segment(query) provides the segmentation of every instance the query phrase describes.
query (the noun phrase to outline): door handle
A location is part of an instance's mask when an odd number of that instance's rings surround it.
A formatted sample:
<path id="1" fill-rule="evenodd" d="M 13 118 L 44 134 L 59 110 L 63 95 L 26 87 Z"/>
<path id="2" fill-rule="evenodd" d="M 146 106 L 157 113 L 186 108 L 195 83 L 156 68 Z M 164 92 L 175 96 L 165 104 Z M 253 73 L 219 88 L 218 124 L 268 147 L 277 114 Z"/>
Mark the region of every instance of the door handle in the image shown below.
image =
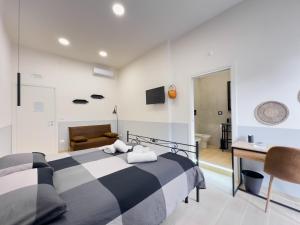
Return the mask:
<path id="1" fill-rule="evenodd" d="M 48 124 L 48 126 L 54 126 L 54 121 L 49 121 Z"/>

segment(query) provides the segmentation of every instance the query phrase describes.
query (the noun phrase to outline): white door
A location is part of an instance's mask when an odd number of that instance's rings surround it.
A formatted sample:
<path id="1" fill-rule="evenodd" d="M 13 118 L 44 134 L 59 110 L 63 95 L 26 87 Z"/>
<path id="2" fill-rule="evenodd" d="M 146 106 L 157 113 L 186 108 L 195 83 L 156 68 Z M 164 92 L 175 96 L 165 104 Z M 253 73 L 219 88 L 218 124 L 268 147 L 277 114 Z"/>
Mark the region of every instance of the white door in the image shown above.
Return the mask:
<path id="1" fill-rule="evenodd" d="M 31 152 L 58 153 L 56 142 L 56 131 L 55 108 L 55 90 L 51 88 L 32 86 L 22 85 L 21 90 L 21 106 L 17 108 L 17 153 Z"/>

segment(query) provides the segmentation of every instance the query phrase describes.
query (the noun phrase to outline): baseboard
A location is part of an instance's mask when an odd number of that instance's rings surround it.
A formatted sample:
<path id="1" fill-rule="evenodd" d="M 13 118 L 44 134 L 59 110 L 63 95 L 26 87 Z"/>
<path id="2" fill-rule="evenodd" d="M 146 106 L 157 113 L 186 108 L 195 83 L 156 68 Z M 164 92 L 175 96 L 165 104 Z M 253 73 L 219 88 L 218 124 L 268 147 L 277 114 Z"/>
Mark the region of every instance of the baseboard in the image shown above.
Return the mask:
<path id="1" fill-rule="evenodd" d="M 232 169 L 231 169 L 224 167 L 220 166 L 210 163 L 200 160 L 199 159 L 199 163 L 200 167 L 201 167 L 208 170 L 231 177 L 232 175 Z"/>

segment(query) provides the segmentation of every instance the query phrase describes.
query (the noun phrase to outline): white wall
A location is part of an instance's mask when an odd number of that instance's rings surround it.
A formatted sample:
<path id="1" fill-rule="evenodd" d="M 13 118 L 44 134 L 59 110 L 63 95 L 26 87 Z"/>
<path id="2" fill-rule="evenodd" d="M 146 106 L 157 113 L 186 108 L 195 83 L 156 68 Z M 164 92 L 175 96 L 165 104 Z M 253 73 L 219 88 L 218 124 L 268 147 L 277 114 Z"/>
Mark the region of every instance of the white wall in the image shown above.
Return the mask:
<path id="1" fill-rule="evenodd" d="M 171 101 L 167 97 L 165 104 L 146 105 L 146 90 L 161 86 L 165 86 L 166 93 L 171 80 L 170 62 L 169 51 L 169 44 L 164 44 L 149 52 L 145 55 L 134 62 L 127 66 L 119 72 L 117 93 L 118 97 L 118 107 L 120 123 L 120 133 L 124 138 L 127 130 L 128 130 L 132 133 L 136 133 L 141 135 L 145 135 L 169 139 L 171 135 L 169 127 L 169 122 L 171 121 L 170 106 Z"/>
<path id="2" fill-rule="evenodd" d="M 300 2 L 296 0 L 254 0 L 246 1 L 208 22 L 202 26 L 172 43 L 172 58 L 175 83 L 180 87 L 180 91 L 185 93 L 173 108 L 173 120 L 188 122 L 188 91 L 189 85 L 188 81 L 191 76 L 199 74 L 225 66 L 233 66 L 236 78 L 238 107 L 238 125 L 261 126 L 253 117 L 253 111 L 256 106 L 263 101 L 275 99 L 286 103 L 291 110 L 290 118 L 284 123 L 276 127 L 298 129 L 300 121 L 300 108 L 296 98 L 299 87 L 300 78 L 299 74 L 300 70 L 299 58 L 300 54 L 300 44 L 299 40 L 300 30 L 296 29 L 297 23 L 300 19 Z"/>
<path id="3" fill-rule="evenodd" d="M 117 103 L 116 98 L 117 92 L 116 87 L 116 79 L 97 76 L 93 76 L 93 65 L 69 59 L 55 55 L 34 50 L 23 47 L 21 49 L 21 55 L 20 70 L 22 73 L 22 84 L 25 84 L 41 86 L 54 87 L 56 92 L 56 116 L 59 128 L 64 129 L 64 131 L 57 131 L 60 135 L 59 140 L 65 140 L 66 144 L 61 145 L 59 150 L 66 150 L 68 144 L 67 127 L 63 124 L 68 124 L 68 126 L 73 126 L 77 124 L 83 125 L 92 123 L 101 123 L 101 121 L 110 121 L 115 120 L 115 116 L 112 113 L 114 106 Z M 85 99 L 89 101 L 89 103 L 85 105 L 80 105 L 72 103 L 73 100 L 78 98 L 81 99 Z M 90 98 L 90 94 L 100 94 L 104 96 L 104 99 L 100 100 L 95 100 Z M 37 73 L 42 78 L 35 78 Z"/>
<path id="4" fill-rule="evenodd" d="M 157 121 L 169 121 L 186 124 L 190 123 L 192 98 L 192 77 L 228 67 L 232 67 L 234 91 L 234 97 L 237 103 L 235 111 L 237 115 L 235 116 L 238 127 L 244 126 L 255 127 L 267 127 L 256 121 L 253 115 L 255 107 L 263 101 L 276 100 L 284 103 L 290 108 L 290 115 L 287 121 L 271 128 L 275 131 L 280 129 L 276 128 L 299 130 L 300 118 L 300 107 L 296 97 L 299 90 L 300 75 L 300 65 L 299 61 L 300 53 L 300 44 L 299 40 L 300 30 L 296 29 L 299 19 L 300 0 L 252 0 L 243 2 L 179 38 L 170 42 L 169 47 L 169 55 L 159 50 L 161 46 L 142 57 L 124 69 L 120 76 L 127 78 L 120 79 L 120 86 L 131 87 L 126 91 L 122 91 L 121 99 L 127 100 L 127 112 L 121 112 L 122 119 L 133 119 Z M 138 88 L 139 94 L 147 88 L 141 84 L 151 79 L 159 79 L 159 83 L 175 83 L 178 91 L 178 98 L 174 101 L 169 102 L 169 107 L 164 107 L 157 113 L 150 108 L 145 107 L 143 95 L 133 96 Z M 140 108 L 138 112 L 128 112 L 133 108 Z M 171 75 L 164 73 L 159 71 L 170 71 Z M 168 110 L 169 115 L 168 119 L 160 115 L 167 115 Z M 159 78 L 154 74 L 160 74 Z M 161 62 L 171 62 L 165 64 Z M 143 63 L 146 59 L 147 64 Z"/>
<path id="5" fill-rule="evenodd" d="M 147 89 L 155 88 L 161 86 L 166 86 L 166 93 L 167 91 L 167 87 L 170 82 L 171 77 L 169 55 L 169 46 L 166 44 L 160 46 L 129 65 L 119 72 L 118 81 L 118 103 L 120 116 L 120 120 L 146 121 L 157 122 L 165 122 L 169 121 L 169 101 L 166 97 L 166 104 L 146 105 L 146 99 L 145 94 Z"/>
<path id="6" fill-rule="evenodd" d="M 116 80 L 112 78 L 101 77 L 93 75 L 93 65 L 69 59 L 54 55 L 33 50 L 23 47 L 21 50 L 21 62 L 20 69 L 22 72 L 22 84 L 29 84 L 33 85 L 54 87 L 56 89 L 57 109 L 57 117 L 58 121 L 77 121 L 106 120 L 113 119 L 114 117 L 112 113 L 116 100 Z M 85 105 L 72 104 L 72 100 L 76 99 L 76 98 L 89 100 L 89 104 Z M 90 94 L 100 94 L 104 96 L 104 99 L 96 101 L 90 98 Z M 43 78 L 35 78 L 35 74 L 41 75 Z"/>
<path id="7" fill-rule="evenodd" d="M 300 105 L 297 99 L 297 94 L 300 88 L 300 29 L 297 29 L 300 18 L 300 0 L 250 0 L 244 2 L 216 17 L 187 34 L 176 40 L 171 41 L 168 55 L 161 52 L 149 58 L 149 54 L 138 59 L 134 64 L 137 72 L 130 71 L 131 65 L 123 70 L 127 72 L 119 85 L 130 81 L 128 92 L 122 91 L 122 99 L 125 100 L 138 98 L 136 102 L 132 100 L 121 104 L 126 105 L 128 111 L 121 114 L 123 120 L 137 118 L 141 120 L 161 121 L 160 117 L 174 124 L 182 124 L 179 129 L 170 125 L 172 133 L 179 132 L 175 138 L 176 140 L 187 133 L 187 141 L 191 140 L 190 123 L 192 117 L 192 77 L 228 67 L 232 67 L 234 92 L 233 96 L 237 104 L 234 109 L 237 127 L 237 137 L 243 137 L 250 132 L 255 135 L 257 141 L 265 141 L 266 143 L 296 146 L 300 147 L 299 139 Z M 136 87 L 142 94 L 142 89 L 139 85 L 151 79 L 150 74 L 156 80 L 155 74 L 162 74 L 159 78 L 160 83 L 167 83 L 171 80 L 177 86 L 178 97 L 175 101 L 169 102 L 169 106 L 162 109 L 158 112 L 145 107 L 145 103 L 140 100 L 141 96 L 134 96 Z M 260 102 L 274 100 L 283 102 L 289 107 L 290 113 L 288 120 L 281 124 L 273 127 L 268 127 L 257 122 L 254 117 L 254 109 Z M 299 196 L 299 190 L 293 186 L 285 185 L 287 192 Z M 158 71 L 171 71 L 171 76 L 162 73 Z M 163 65 L 161 61 L 171 63 L 171 68 L 166 68 L 170 64 Z M 157 59 L 161 59 L 160 66 L 156 67 Z M 147 65 L 143 64 L 144 60 L 147 60 Z M 253 166 L 261 171 L 261 167 Z M 169 111 L 169 118 L 165 117 Z M 292 135 L 283 135 L 287 133 Z"/>
<path id="8" fill-rule="evenodd" d="M 7 154 L 11 152 L 11 123 L 12 101 L 11 93 L 12 91 L 11 78 L 12 74 L 11 67 L 11 47 L 9 39 L 5 29 L 3 19 L 2 4 L 2 0 L 0 2 L 0 100 L 1 104 L 0 111 L 0 155 Z"/>
<path id="9" fill-rule="evenodd" d="M 9 40 L 5 29 L 1 11 L 0 12 L 0 50 L 0 95 L 1 105 L 2 105 L 0 109 L 0 127 L 4 127 L 10 125 L 11 125 L 11 49 L 10 42 Z M 0 4 L 0 6 L 0 11 L 2 8 Z"/>
<path id="10" fill-rule="evenodd" d="M 237 127 L 237 138 L 243 138 L 248 134 L 254 134 L 256 141 L 262 141 L 267 144 L 284 145 L 300 147 L 299 139 L 300 131 L 299 127 L 300 121 L 300 106 L 297 100 L 297 94 L 299 90 L 300 76 L 300 30 L 295 28 L 300 20 L 300 0 L 253 0 L 244 2 L 222 14 L 179 39 L 172 42 L 172 68 L 174 72 L 174 79 L 181 93 L 190 88 L 190 80 L 192 76 L 205 73 L 218 68 L 231 66 L 234 77 L 233 82 L 236 88 L 236 96 L 237 106 L 235 110 Z M 290 116 L 284 123 L 272 127 L 268 127 L 257 122 L 254 116 L 254 108 L 262 101 L 275 100 L 285 103 L 290 111 Z M 189 100 L 191 96 L 188 91 L 172 106 L 173 121 L 189 122 L 190 108 Z M 295 185 L 283 183 L 277 180 L 273 188 L 300 198 L 299 188 Z M 262 172 L 262 165 L 249 161 L 244 163 L 245 167 Z M 267 185 L 267 178 L 264 185 Z"/>
<path id="11" fill-rule="evenodd" d="M 300 16 L 299 12 L 300 4 L 299 0 L 253 0 L 244 2 L 218 16 L 178 39 L 171 41 L 170 45 L 164 44 L 165 48 L 169 47 L 168 53 L 162 50 L 161 46 L 135 61 L 121 71 L 119 83 L 120 94 L 120 105 L 126 105 L 127 109 L 122 108 L 121 115 L 122 119 L 130 119 L 160 121 L 167 121 L 170 117 L 166 118 L 167 110 L 172 112 L 172 122 L 183 123 L 189 123 L 190 108 L 191 77 L 226 67 L 232 66 L 237 90 L 237 122 L 239 126 L 252 126 L 265 127 L 253 118 L 253 111 L 257 105 L 264 101 L 275 99 L 284 102 L 290 109 L 290 115 L 289 120 L 273 128 L 283 128 L 298 129 L 300 109 L 297 99 L 297 94 L 299 90 L 300 73 L 300 44 L 299 40 L 300 30 L 296 29 Z M 162 107 L 158 110 L 145 106 L 143 93 L 147 88 L 164 83 L 168 84 L 171 80 L 178 88 L 178 98 L 170 103 L 171 110 L 167 107 Z M 131 108 L 139 107 L 139 111 L 132 112 Z M 171 76 L 167 71 L 171 72 Z"/>

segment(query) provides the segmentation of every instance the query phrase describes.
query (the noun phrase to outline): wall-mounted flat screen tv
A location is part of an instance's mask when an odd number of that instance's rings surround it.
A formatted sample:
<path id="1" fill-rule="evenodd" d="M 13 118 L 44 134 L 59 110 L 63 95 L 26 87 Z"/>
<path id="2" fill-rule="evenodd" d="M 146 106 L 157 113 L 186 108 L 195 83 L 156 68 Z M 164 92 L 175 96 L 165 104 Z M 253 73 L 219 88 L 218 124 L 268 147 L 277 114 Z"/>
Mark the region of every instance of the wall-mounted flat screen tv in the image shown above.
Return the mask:
<path id="1" fill-rule="evenodd" d="M 163 85 L 162 87 L 154 88 L 155 89 L 146 90 L 146 103 L 147 105 L 152 104 L 161 104 L 165 103 L 165 89 Z"/>

